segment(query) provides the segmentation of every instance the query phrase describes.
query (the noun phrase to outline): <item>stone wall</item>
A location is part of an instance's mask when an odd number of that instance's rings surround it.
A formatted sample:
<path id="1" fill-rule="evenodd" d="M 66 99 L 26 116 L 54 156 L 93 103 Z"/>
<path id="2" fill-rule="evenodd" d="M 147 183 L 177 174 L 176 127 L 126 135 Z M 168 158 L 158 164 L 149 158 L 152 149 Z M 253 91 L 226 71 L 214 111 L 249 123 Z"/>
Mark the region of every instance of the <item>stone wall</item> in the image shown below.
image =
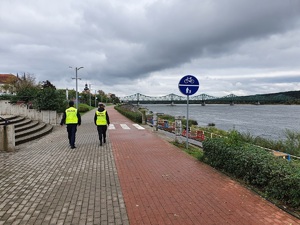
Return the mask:
<path id="1" fill-rule="evenodd" d="M 33 120 L 39 120 L 39 121 L 53 125 L 58 125 L 60 122 L 62 115 L 61 113 L 59 114 L 55 111 L 46 110 L 38 111 L 34 109 L 30 109 L 24 104 L 16 105 L 18 104 L 10 104 L 8 100 L 0 100 L 0 115 L 12 115 L 21 116 L 29 118 Z"/>

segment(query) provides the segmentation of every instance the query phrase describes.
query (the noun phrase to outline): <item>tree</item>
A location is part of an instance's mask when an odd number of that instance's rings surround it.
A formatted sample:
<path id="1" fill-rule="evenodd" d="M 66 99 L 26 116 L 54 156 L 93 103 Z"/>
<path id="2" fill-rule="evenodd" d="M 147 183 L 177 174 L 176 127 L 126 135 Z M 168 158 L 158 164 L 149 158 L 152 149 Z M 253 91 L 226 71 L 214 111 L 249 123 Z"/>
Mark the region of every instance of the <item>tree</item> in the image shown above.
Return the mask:
<path id="1" fill-rule="evenodd" d="M 117 98 L 115 94 L 107 94 L 103 91 L 102 90 L 98 90 L 98 93 L 97 98 L 98 98 L 100 102 L 105 102 L 105 103 L 109 102 L 114 103 L 119 103 L 120 101 L 118 97 Z"/>
<path id="2" fill-rule="evenodd" d="M 72 100 L 75 99 L 76 99 L 76 91 L 74 90 L 68 90 L 68 98 Z"/>
<path id="3" fill-rule="evenodd" d="M 114 94 L 111 94 L 110 97 L 112 103 L 117 104 L 115 103 L 120 103 L 120 101 L 118 97 Z"/>
<path id="4" fill-rule="evenodd" d="M 41 84 L 40 84 L 42 88 L 51 88 L 55 90 L 56 90 L 56 87 L 48 80 L 41 82 Z"/>
<path id="5" fill-rule="evenodd" d="M 11 101 L 13 102 L 22 101 L 27 104 L 35 99 L 36 96 L 39 88 L 38 87 L 35 82 L 35 78 L 33 75 L 24 73 L 24 76 L 18 79 L 12 84 L 16 92 L 16 96 L 12 96 L 12 97 Z"/>
<path id="6" fill-rule="evenodd" d="M 88 93 L 84 91 L 80 93 L 79 99 L 80 103 L 83 103 L 88 105 L 89 104 L 89 100 L 90 96 L 89 93 Z"/>
<path id="7" fill-rule="evenodd" d="M 98 90 L 98 96 L 97 96 L 99 101 L 102 102 L 108 102 L 108 100 L 107 96 L 105 92 L 101 90 Z"/>
<path id="8" fill-rule="evenodd" d="M 22 101 L 27 104 L 28 103 L 34 100 L 36 97 L 39 90 L 38 91 L 38 87 L 34 86 L 36 87 L 32 86 L 34 87 L 31 87 L 19 89 L 16 95 L 17 102 L 18 101 Z"/>
<path id="9" fill-rule="evenodd" d="M 55 86 L 51 84 L 51 82 L 47 80 L 42 82 L 41 81 L 40 87 L 41 85 L 41 89 L 39 89 L 38 94 L 35 101 L 36 108 L 39 110 L 52 110 L 57 111 L 62 113 L 65 108 L 66 104 L 65 95 L 60 91 L 56 90 Z"/>
<path id="10" fill-rule="evenodd" d="M 23 77 L 20 78 L 16 80 L 13 84 L 13 85 L 15 88 L 16 92 L 18 92 L 23 89 L 34 87 L 37 87 L 38 86 L 35 81 L 35 77 L 31 74 L 27 73 L 27 74 L 24 73 Z"/>

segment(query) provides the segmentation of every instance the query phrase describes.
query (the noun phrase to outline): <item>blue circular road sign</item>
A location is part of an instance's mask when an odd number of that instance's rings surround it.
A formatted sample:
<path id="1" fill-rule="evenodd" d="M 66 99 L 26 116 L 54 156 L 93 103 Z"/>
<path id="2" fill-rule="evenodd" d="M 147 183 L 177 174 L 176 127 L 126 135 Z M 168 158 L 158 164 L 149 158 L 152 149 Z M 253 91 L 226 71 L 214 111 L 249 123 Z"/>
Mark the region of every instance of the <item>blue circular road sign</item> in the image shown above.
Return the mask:
<path id="1" fill-rule="evenodd" d="M 192 75 L 187 75 L 182 78 L 181 79 L 178 86 L 182 94 L 187 95 L 192 95 L 196 93 L 198 91 L 199 87 L 199 82 L 197 78 Z"/>

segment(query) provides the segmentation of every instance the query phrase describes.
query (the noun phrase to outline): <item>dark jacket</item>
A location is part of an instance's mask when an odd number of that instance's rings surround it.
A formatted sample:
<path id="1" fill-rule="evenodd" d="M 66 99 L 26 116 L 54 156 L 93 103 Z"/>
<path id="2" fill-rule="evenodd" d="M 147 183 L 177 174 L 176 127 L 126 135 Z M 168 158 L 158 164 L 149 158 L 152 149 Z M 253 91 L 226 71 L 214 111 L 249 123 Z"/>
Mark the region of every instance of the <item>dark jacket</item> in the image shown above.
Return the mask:
<path id="1" fill-rule="evenodd" d="M 65 124 L 66 118 L 66 111 L 64 111 L 62 119 L 60 125 L 61 125 Z M 81 117 L 79 112 L 77 109 L 77 113 L 78 123 L 77 123 L 80 127 L 81 123 Z"/>
<path id="2" fill-rule="evenodd" d="M 107 112 L 106 110 L 106 115 L 107 125 L 111 124 L 110 123 L 109 117 Z M 96 113 L 95 112 L 94 121 L 95 125 L 98 125 L 96 123 L 97 117 Z M 98 110 L 99 112 L 103 112 L 105 109 L 101 107 L 99 107 Z"/>

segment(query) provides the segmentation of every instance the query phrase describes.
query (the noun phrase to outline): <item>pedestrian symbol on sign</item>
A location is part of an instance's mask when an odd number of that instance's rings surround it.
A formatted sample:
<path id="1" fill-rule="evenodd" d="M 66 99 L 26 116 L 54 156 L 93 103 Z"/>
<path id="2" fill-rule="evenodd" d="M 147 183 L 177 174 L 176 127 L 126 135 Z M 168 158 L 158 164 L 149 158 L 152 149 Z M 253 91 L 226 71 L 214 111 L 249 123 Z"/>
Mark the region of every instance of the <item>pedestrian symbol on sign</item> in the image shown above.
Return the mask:
<path id="1" fill-rule="evenodd" d="M 186 94 L 190 94 L 191 92 L 191 91 L 187 86 L 186 90 Z"/>

